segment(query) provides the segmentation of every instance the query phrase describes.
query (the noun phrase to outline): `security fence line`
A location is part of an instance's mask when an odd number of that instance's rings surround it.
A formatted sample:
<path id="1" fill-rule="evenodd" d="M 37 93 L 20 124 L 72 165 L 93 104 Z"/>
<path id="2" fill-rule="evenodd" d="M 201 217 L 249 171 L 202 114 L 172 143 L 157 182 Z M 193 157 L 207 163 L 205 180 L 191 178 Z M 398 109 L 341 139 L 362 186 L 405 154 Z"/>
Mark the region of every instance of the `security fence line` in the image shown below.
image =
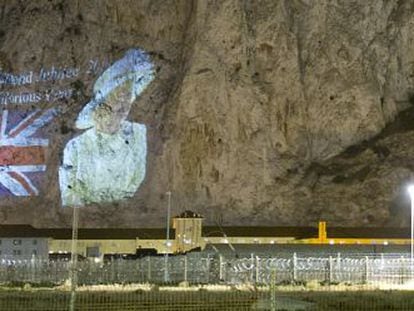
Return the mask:
<path id="1" fill-rule="evenodd" d="M 414 279 L 413 270 L 414 272 L 413 262 L 407 257 L 396 255 L 375 257 L 371 256 L 343 258 L 338 253 L 338 256 L 320 257 L 298 257 L 295 253 L 291 258 L 262 258 L 252 255 L 252 258 L 246 258 L 229 260 L 224 264 L 220 266 L 222 270 L 220 273 L 225 281 L 232 283 L 248 282 L 256 284 L 284 283 L 307 282 L 312 281 L 325 282 L 329 284 L 336 283 L 365 284 L 403 284 Z M 271 278 L 273 271 L 275 276 Z"/>
<path id="2" fill-rule="evenodd" d="M 303 282 L 322 282 L 330 284 L 340 283 L 359 284 L 377 284 L 402 285 L 409 281 L 414 281 L 414 263 L 410 261 L 408 254 L 395 254 L 345 257 L 338 254 L 334 256 L 318 257 L 304 257 L 292 254 L 290 258 L 269 257 L 257 256 L 253 254 L 249 257 L 237 258 L 228 258 L 219 254 L 205 257 L 192 254 L 184 256 L 170 256 L 167 263 L 161 256 L 150 256 L 133 260 L 114 259 L 109 261 L 91 260 L 78 261 L 77 265 L 78 285 L 143 283 L 162 284 L 177 284 L 181 282 L 192 284 L 237 284 L 246 283 L 258 285 L 281 284 L 287 284 Z M 54 286 L 64 284 L 69 279 L 70 267 L 70 262 L 66 260 L 53 261 L 35 258 L 18 260 L 3 258 L 0 261 L 0 284 L 10 284 L 29 283 L 35 285 Z"/>
<path id="3" fill-rule="evenodd" d="M 322 257 L 299 256 L 295 254 L 282 257 L 251 256 L 242 258 L 226 257 L 219 254 L 207 257 L 192 253 L 185 256 L 171 256 L 166 264 L 165 258 L 156 256 L 132 260 L 117 259 L 108 261 L 92 260 L 79 261 L 77 267 L 79 279 L 73 311 L 186 310 L 382 310 L 387 309 L 414 310 L 414 298 L 410 291 L 381 291 L 376 289 L 387 288 L 402 289 L 413 285 L 414 277 L 412 263 L 406 254 L 395 254 L 364 256 L 354 255 L 345 257 L 340 254 Z M 0 310 L 13 311 L 33 311 L 70 310 L 71 294 L 68 282 L 70 274 L 70 262 L 66 260 L 52 261 L 33 258 L 16 260 L 11 258 L 1 258 L 0 263 L 0 282 L 3 286 L 0 290 Z"/>

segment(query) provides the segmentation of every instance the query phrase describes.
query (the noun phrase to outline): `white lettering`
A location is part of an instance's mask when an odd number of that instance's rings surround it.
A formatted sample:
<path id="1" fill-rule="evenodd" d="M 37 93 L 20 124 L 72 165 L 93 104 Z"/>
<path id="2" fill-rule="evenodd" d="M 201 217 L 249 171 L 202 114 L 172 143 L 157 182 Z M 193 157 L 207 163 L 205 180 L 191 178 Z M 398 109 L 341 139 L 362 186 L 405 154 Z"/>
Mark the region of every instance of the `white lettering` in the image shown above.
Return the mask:
<path id="1" fill-rule="evenodd" d="M 98 59 L 94 59 L 89 61 L 84 69 L 77 67 L 53 66 L 46 68 L 42 67 L 37 71 L 32 71 L 17 73 L 3 72 L 0 66 L 0 86 L 4 91 L 0 92 L 0 105 L 2 106 L 10 104 L 35 104 L 41 102 L 52 102 L 65 100 L 73 97 L 76 91 L 72 88 L 54 88 L 53 86 L 47 90 L 43 91 L 14 91 L 8 90 L 7 86 L 12 87 L 27 86 L 38 83 L 47 83 L 62 82 L 68 80 L 73 80 L 78 79 L 84 75 L 98 75 L 109 65 L 108 61 L 102 61 Z"/>
<path id="2" fill-rule="evenodd" d="M 68 88 L 70 89 L 53 90 L 50 92 L 0 92 L 0 105 L 17 104 L 31 104 L 41 102 L 39 101 L 46 102 L 52 102 L 60 100 L 68 99 L 72 97 L 74 93 L 74 89 Z"/>

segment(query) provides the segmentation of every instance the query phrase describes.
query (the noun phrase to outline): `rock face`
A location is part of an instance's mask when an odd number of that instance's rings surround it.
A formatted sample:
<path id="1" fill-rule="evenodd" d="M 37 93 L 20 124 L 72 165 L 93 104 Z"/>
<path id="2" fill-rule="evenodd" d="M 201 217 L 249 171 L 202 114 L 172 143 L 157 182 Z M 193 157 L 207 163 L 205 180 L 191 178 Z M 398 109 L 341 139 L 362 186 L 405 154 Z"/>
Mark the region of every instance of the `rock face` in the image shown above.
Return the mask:
<path id="1" fill-rule="evenodd" d="M 108 227 L 162 226 L 166 220 L 167 191 L 171 191 L 173 215 L 189 208 L 203 215 L 206 223 L 228 225 L 312 225 L 322 218 L 335 225 L 356 226 L 408 225 L 409 201 L 405 188 L 414 175 L 414 2 L 401 0 L 331 1 L 286 0 L 252 1 L 154 1 L 21 1 L 13 0 L 0 3 L 0 67 L 17 78 L 1 85 L 0 101 L 3 109 L 24 111 L 57 107 L 60 113 L 48 126 L 47 168 L 37 196 L 1 196 L 0 219 L 2 223 L 30 223 L 36 226 L 67 226 L 70 222 L 70 210 L 61 208 L 58 171 L 65 143 L 82 133 L 74 127 L 76 117 L 91 96 L 93 83 L 104 68 L 131 47 L 142 48 L 150 54 L 157 68 L 154 81 L 133 106 L 128 119 L 146 125 L 148 146 L 146 177 L 134 197 L 120 202 L 88 205 L 81 212 L 81 225 Z M 41 94 L 42 101 L 31 100 L 30 94 Z M 5 92 L 19 95 L 5 100 Z M 56 100 L 49 100 L 47 96 L 51 91 Z M 38 79 L 30 82 L 30 73 Z M 30 95 L 22 100 L 22 91 Z"/>

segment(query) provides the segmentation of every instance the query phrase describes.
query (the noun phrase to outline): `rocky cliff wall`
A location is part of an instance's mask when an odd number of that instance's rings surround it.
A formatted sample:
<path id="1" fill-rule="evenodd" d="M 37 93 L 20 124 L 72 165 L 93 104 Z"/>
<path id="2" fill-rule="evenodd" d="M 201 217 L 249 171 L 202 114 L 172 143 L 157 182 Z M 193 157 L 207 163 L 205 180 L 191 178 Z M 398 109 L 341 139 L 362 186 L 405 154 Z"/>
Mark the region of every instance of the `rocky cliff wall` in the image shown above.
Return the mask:
<path id="1" fill-rule="evenodd" d="M 81 224 L 85 226 L 163 226 L 167 204 L 166 191 L 172 191 L 172 214 L 190 209 L 204 215 L 207 223 L 229 225 L 312 225 L 321 218 L 337 225 L 408 225 L 409 199 L 404 190 L 413 173 L 414 67 L 414 2 L 407 0 L 327 1 L 288 0 L 270 1 L 115 1 L 0 1 L 0 65 L 3 72 L 23 77 L 31 72 L 36 81 L 0 85 L 2 94 L 15 94 L 14 100 L 2 100 L 2 110 L 25 112 L 58 108 L 58 114 L 44 129 L 49 140 L 45 158 L 47 169 L 38 185 L 39 194 L 28 196 L 1 196 L 0 219 L 6 223 L 30 223 L 37 226 L 67 226 L 70 222 L 70 210 L 61 207 L 58 173 L 65 144 L 82 132 L 75 127 L 75 118 L 91 97 L 93 83 L 102 71 L 131 47 L 138 47 L 148 52 L 155 65 L 155 79 L 134 104 L 127 119 L 147 125 L 148 154 L 145 180 L 133 197 L 122 201 L 103 204 L 90 204 L 81 211 Z M 53 68 L 78 70 L 76 74 L 49 78 L 44 72 Z M 42 95 L 39 101 L 22 98 L 22 93 Z M 52 101 L 45 96 L 50 93 L 55 96 Z"/>

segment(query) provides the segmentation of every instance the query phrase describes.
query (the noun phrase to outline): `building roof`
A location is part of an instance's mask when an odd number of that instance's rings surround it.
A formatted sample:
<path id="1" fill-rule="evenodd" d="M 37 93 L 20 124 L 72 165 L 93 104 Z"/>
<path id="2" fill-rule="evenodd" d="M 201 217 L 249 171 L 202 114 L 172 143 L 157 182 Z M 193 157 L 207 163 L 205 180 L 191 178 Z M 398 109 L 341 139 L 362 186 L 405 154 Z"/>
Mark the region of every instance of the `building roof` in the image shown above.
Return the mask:
<path id="1" fill-rule="evenodd" d="M 318 227 L 259 227 L 247 226 L 229 227 L 205 226 L 202 229 L 202 237 L 294 237 L 298 239 L 318 237 Z M 133 239 L 137 238 L 145 240 L 148 239 L 166 239 L 166 228 L 79 228 L 78 233 L 78 239 Z M 361 228 L 327 227 L 327 234 L 328 238 L 355 238 L 378 239 L 410 239 L 410 228 L 377 228 L 365 227 Z M 35 228 L 29 225 L 15 224 L 17 225 L 0 225 L 0 238 L 25 238 L 38 237 L 60 239 L 71 239 L 72 235 L 72 228 Z M 170 230 L 170 238 L 175 239 L 175 231 L 172 227 Z"/>
<path id="2" fill-rule="evenodd" d="M 396 228 L 384 227 L 380 228 L 376 227 L 357 227 L 353 228 L 343 227 L 327 227 L 327 234 L 328 238 L 355 238 L 378 239 L 410 239 L 410 228 Z"/>
<path id="3" fill-rule="evenodd" d="M 202 235 L 205 237 L 258 237 L 294 237 L 298 239 L 311 238 L 318 238 L 318 227 L 255 227 L 251 226 L 229 227 L 214 227 L 208 226 L 202 228 Z M 343 238 L 388 239 L 406 239 L 410 238 L 410 228 L 390 228 L 386 227 L 381 228 L 375 227 L 327 227 L 327 238 Z"/>
<path id="4" fill-rule="evenodd" d="M 23 237 L 21 238 L 30 237 L 48 237 L 42 230 L 36 229 L 29 225 L 18 224 L 14 225 L 0 225 L 0 237 L 4 238 L 9 237 Z"/>
<path id="5" fill-rule="evenodd" d="M 311 238 L 318 237 L 318 228 L 314 227 L 266 227 L 248 226 L 226 227 L 211 226 L 207 226 L 202 228 L 202 235 L 205 237 L 225 237 L 223 236 L 232 237 L 286 237 L 307 238 Z"/>
<path id="6" fill-rule="evenodd" d="M 166 228 L 141 228 L 137 229 L 121 228 L 79 228 L 78 233 L 78 239 L 133 239 L 137 238 L 145 240 L 146 239 L 166 239 Z M 22 237 L 21 238 L 39 237 L 58 239 L 71 239 L 72 235 L 72 228 L 44 228 L 38 229 L 28 225 L 0 225 L 0 238 Z M 170 238 L 174 240 L 175 233 L 175 229 L 170 229 Z"/>

